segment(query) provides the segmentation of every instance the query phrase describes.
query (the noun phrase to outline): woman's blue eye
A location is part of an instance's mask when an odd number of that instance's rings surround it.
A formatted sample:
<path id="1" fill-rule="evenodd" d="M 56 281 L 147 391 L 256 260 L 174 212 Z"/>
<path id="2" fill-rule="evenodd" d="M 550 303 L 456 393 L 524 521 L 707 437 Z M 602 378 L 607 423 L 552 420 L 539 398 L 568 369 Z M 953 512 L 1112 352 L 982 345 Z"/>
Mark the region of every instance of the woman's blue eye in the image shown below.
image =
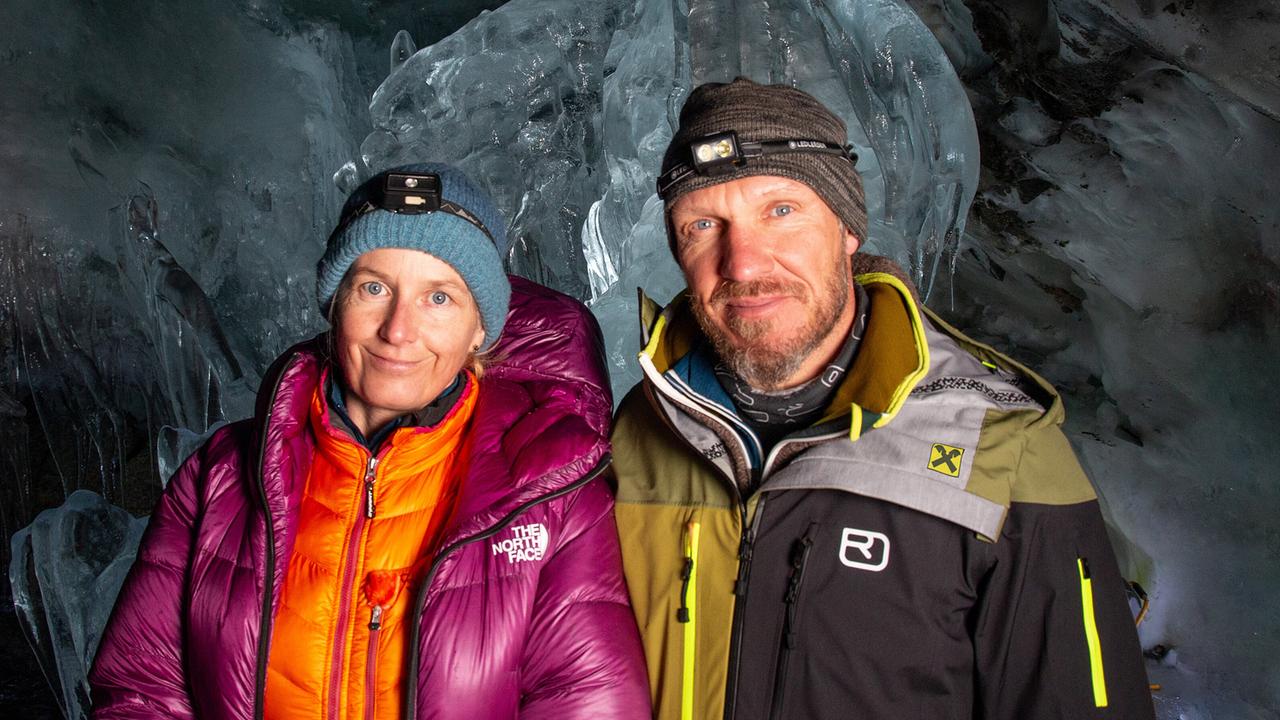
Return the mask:
<path id="1" fill-rule="evenodd" d="M 374 296 L 381 295 L 385 288 L 378 282 L 369 282 L 364 285 L 365 291 L 369 294 Z"/>
<path id="2" fill-rule="evenodd" d="M 441 291 L 435 291 L 430 295 L 430 299 L 433 304 L 440 305 L 446 304 L 450 299 L 448 295 Z"/>

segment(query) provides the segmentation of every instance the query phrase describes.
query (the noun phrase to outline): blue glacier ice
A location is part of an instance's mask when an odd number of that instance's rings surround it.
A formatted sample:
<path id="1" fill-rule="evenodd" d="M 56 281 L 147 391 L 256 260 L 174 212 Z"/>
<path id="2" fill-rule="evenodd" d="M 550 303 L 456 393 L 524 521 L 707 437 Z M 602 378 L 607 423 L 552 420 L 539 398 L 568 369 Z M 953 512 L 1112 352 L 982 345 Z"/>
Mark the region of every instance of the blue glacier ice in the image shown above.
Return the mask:
<path id="1" fill-rule="evenodd" d="M 50 680 L 61 687 L 60 707 L 66 717 L 75 718 L 87 713 L 89 706 L 88 686 L 85 679 L 112 605 L 132 561 L 146 523 L 87 490 L 77 490 L 59 508 L 43 511 L 32 525 L 16 533 L 10 540 L 12 559 L 9 571 L 18 618 L 25 631 L 33 638 L 44 673 L 56 673 Z"/>
<path id="2" fill-rule="evenodd" d="M 962 86 L 941 46 L 912 9 L 897 0 L 765 4 L 720 0 L 581 3 L 513 0 L 496 12 L 482 15 L 446 39 L 399 61 L 406 39 L 396 36 L 392 71 L 375 93 L 369 108 L 374 129 L 361 144 L 360 154 L 337 173 L 338 186 L 347 191 L 371 173 L 417 157 L 432 156 L 455 162 L 486 184 L 512 222 L 512 270 L 588 300 L 605 329 L 617 396 L 638 378 L 632 353 L 637 286 L 664 302 L 682 286 L 679 274 L 667 251 L 660 208 L 652 182 L 677 121 L 678 108 L 693 85 L 745 75 L 762 82 L 788 83 L 809 91 L 850 120 L 850 141 L 858 150 L 868 198 L 869 249 L 899 258 L 927 295 L 942 268 L 950 272 L 977 185 L 979 165 L 977 133 Z"/>
<path id="3" fill-rule="evenodd" d="M 0 300 L 0 529 L 8 536 L 60 502 L 58 527 L 130 526 L 116 511 L 85 510 L 82 488 L 137 513 L 211 427 L 249 414 L 257 380 L 272 356 L 323 326 L 313 299 L 313 266 L 345 191 L 380 166 L 422 156 L 456 161 L 488 184 L 510 219 L 515 243 L 509 267 L 587 301 L 604 326 L 616 391 L 634 382 L 636 287 L 663 302 L 683 285 L 668 251 L 652 181 L 681 103 L 693 84 L 741 74 L 809 89 L 847 118 L 867 185 L 872 224 L 867 249 L 898 258 L 949 320 L 1034 366 L 1063 390 L 1072 441 L 1099 487 L 1126 573 L 1144 583 L 1154 602 L 1141 631 L 1161 719 L 1280 718 L 1280 619 L 1272 601 L 1280 585 L 1280 487 L 1274 468 L 1280 317 L 1280 231 L 1273 168 L 1280 164 L 1280 83 L 1274 73 L 1279 20 L 1270 0 L 1222 4 L 1115 0 L 633 0 L 510 2 L 459 0 L 423 12 L 411 0 L 229 3 L 185 0 L 158 11 L 148 3 L 14 0 L 0 8 Z M 74 715 L 106 601 L 132 553 L 128 543 L 103 543 L 113 557 L 34 551 L 39 521 L 13 547 L 14 595 L 63 706 Z"/>

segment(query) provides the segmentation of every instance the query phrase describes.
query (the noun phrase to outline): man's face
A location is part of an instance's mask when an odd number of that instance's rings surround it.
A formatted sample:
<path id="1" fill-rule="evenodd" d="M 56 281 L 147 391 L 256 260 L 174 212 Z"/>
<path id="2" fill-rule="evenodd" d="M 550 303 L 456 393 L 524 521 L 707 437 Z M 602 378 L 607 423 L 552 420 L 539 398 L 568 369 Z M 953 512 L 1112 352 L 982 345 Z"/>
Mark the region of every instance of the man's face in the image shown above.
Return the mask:
<path id="1" fill-rule="evenodd" d="M 695 317 L 721 357 L 733 371 L 758 390 L 778 390 L 794 387 L 815 376 L 840 347 L 852 323 L 850 257 L 860 242 L 811 188 L 800 182 L 777 176 L 753 176 L 715 185 L 683 195 L 669 209 L 677 259 L 686 277 Z"/>

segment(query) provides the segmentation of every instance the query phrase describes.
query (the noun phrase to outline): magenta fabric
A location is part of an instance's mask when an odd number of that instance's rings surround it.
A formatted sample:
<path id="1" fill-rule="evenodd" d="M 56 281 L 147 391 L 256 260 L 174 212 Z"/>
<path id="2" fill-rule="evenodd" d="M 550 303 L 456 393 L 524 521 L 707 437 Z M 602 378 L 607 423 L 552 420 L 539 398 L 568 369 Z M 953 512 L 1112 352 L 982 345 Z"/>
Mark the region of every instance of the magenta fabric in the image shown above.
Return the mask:
<path id="1" fill-rule="evenodd" d="M 439 557 L 415 603 L 422 607 L 416 659 L 405 672 L 414 689 L 406 704 L 415 718 L 482 720 L 488 718 L 649 718 L 650 712 L 644 658 L 623 579 L 610 491 L 598 471 L 607 460 L 611 403 L 599 329 L 590 313 L 576 300 L 513 276 L 513 295 L 506 327 L 483 380 L 474 419 L 473 459 Z M 270 629 L 262 621 L 274 615 L 294 537 L 297 505 L 313 451 L 306 414 L 322 365 L 314 341 L 291 348 L 267 373 L 255 418 L 222 428 L 184 464 L 159 501 L 103 637 L 90 677 L 95 718 L 252 718 L 258 712 Z"/>

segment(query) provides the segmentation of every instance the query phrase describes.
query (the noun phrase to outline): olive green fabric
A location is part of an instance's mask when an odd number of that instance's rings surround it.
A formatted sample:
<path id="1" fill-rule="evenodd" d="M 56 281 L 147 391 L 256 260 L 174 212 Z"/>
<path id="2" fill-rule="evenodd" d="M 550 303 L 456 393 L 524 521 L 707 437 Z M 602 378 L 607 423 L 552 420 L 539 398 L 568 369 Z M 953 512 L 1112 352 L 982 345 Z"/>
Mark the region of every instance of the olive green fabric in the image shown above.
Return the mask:
<path id="1" fill-rule="evenodd" d="M 751 473 L 741 439 L 665 373 L 691 349 L 700 334 L 682 294 L 662 311 L 645 301 L 645 349 L 640 358 L 645 377 L 619 405 L 613 436 L 616 509 L 628 585 L 646 648 L 656 718 L 681 718 L 685 624 L 678 621 L 686 556 L 683 543 L 691 521 L 701 528 L 696 594 L 698 610 L 691 718 L 721 718 L 724 711 L 740 540 L 759 494 L 785 490 L 833 490 L 876 499 L 958 525 L 977 537 L 998 541 L 1013 502 L 1070 505 L 1095 497 L 1060 430 L 1063 413 L 1060 399 L 1049 384 L 1009 358 L 964 336 L 918 305 L 910 285 L 888 273 L 868 272 L 857 277 L 873 301 L 861 352 L 822 422 L 783 440 L 773 454 L 783 460 L 764 466 L 756 495 L 740 498 L 743 476 Z M 958 451 L 944 468 L 933 467 L 938 446 Z"/>

